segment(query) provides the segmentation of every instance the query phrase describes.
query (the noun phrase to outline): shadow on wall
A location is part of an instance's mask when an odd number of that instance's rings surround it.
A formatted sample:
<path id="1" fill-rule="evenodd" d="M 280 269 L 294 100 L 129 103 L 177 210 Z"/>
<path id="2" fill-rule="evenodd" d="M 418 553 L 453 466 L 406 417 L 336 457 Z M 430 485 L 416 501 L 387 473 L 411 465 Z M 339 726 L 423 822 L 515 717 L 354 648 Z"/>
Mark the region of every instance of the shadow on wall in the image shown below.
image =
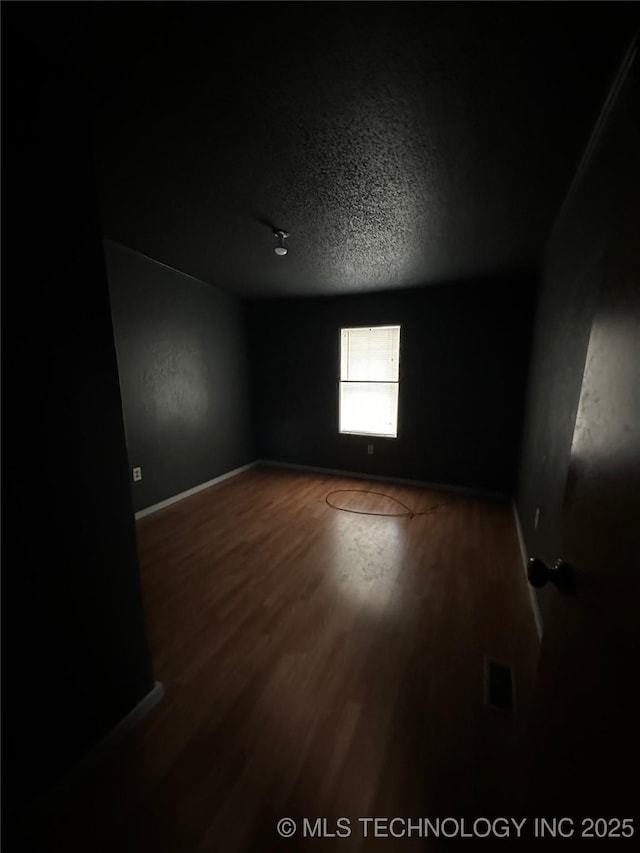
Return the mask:
<path id="1" fill-rule="evenodd" d="M 254 421 L 258 457 L 265 459 L 406 478 L 512 494 L 515 488 L 537 277 L 523 274 L 448 285 L 355 296 L 249 302 L 248 309 Z M 342 326 L 397 324 L 401 324 L 399 434 L 397 439 L 374 439 L 374 455 L 367 454 L 368 437 L 338 434 L 339 331 Z"/>
<path id="2" fill-rule="evenodd" d="M 254 460 L 250 419 L 249 374 L 244 312 L 240 300 L 210 285 L 166 267 L 112 241 L 105 241 L 105 249 L 130 467 L 142 468 L 142 479 L 132 485 L 134 509 L 138 511 L 172 497 Z"/>

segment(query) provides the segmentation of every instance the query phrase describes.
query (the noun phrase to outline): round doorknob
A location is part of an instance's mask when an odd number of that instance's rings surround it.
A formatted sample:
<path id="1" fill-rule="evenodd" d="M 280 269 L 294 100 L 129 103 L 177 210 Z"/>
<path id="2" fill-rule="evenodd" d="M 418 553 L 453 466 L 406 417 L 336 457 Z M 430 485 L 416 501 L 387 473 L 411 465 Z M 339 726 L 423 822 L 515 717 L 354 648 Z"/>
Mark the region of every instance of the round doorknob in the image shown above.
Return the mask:
<path id="1" fill-rule="evenodd" d="M 533 557 L 529 560 L 527 572 L 528 579 L 531 585 L 537 588 L 541 588 L 549 581 L 555 584 L 558 589 L 565 591 L 573 587 L 574 573 L 572 566 L 560 558 L 558 558 L 552 567 L 548 567 L 540 558 Z"/>

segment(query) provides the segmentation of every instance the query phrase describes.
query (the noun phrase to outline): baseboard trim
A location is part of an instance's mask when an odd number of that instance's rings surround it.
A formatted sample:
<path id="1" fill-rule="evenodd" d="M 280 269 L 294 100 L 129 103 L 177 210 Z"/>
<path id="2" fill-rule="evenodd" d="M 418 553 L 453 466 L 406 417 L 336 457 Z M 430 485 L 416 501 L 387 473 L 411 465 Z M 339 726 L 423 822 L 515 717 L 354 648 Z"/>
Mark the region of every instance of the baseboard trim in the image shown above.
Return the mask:
<path id="1" fill-rule="evenodd" d="M 533 613 L 539 641 L 541 641 L 543 633 L 543 621 L 536 594 L 534 589 L 529 583 L 527 575 L 528 560 L 528 556 L 521 525 L 515 500 L 512 500 L 512 506 L 514 518 L 520 549 L 523 566 Z"/>
<path id="2" fill-rule="evenodd" d="M 112 749 L 115 744 L 153 709 L 160 701 L 164 694 L 164 685 L 157 680 L 153 687 L 131 710 L 106 736 L 89 754 L 92 761 Z"/>
<path id="3" fill-rule="evenodd" d="M 255 461 L 248 464 L 232 470 L 213 479 L 200 484 L 190 489 L 136 512 L 135 517 L 136 520 L 143 518 L 173 504 L 225 480 L 226 480 L 254 467 L 258 463 Z"/>
<path id="4" fill-rule="evenodd" d="M 83 779 L 88 772 L 115 747 L 117 743 L 145 717 L 149 714 L 160 701 L 164 694 L 164 687 L 161 682 L 156 681 L 153 687 L 106 735 L 72 766 L 69 770 L 38 797 L 33 805 L 27 807 L 29 814 L 35 808 L 54 801 L 56 797 L 62 795 L 82 783 Z"/>
<path id="5" fill-rule="evenodd" d="M 503 493 L 444 484 L 389 476 L 335 469 L 264 459 L 260 459 L 254 464 L 259 465 L 305 471 L 343 477 L 383 482 L 425 488 L 435 491 L 442 491 L 466 496 L 492 500 L 509 500 L 510 496 Z"/>

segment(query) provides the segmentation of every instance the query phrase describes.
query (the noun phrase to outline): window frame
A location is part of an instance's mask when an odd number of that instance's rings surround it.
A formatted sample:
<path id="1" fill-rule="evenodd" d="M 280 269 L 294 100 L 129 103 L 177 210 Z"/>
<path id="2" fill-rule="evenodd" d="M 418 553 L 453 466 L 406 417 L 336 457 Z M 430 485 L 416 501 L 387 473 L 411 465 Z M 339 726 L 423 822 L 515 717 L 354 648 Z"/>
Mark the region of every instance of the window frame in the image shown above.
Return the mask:
<path id="1" fill-rule="evenodd" d="M 401 424 L 400 411 L 401 385 L 402 381 L 401 358 L 402 324 L 398 322 L 389 322 L 385 323 L 341 326 L 338 331 L 338 347 L 337 394 L 337 405 L 338 435 L 361 436 L 369 438 L 396 440 L 400 437 L 400 428 Z M 341 376 L 342 364 L 342 335 L 344 331 L 360 329 L 393 328 L 398 328 L 398 380 L 342 380 Z M 341 410 L 340 405 L 341 395 L 340 391 L 343 384 L 397 384 L 396 435 L 360 431 L 356 432 L 341 429 Z"/>

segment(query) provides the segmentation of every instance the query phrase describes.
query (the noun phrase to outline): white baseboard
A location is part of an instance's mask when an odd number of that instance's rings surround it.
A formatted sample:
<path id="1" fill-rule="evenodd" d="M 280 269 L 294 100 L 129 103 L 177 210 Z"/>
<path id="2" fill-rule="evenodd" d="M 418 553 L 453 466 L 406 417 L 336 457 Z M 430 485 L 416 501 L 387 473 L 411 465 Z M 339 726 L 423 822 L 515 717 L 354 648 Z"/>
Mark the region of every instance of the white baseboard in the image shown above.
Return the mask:
<path id="1" fill-rule="evenodd" d="M 516 529 L 520 548 L 521 556 L 527 582 L 531 604 L 539 640 L 542 640 L 543 628 L 543 622 L 536 594 L 534 589 L 530 584 L 527 577 L 528 557 L 518 512 L 515 500 L 512 500 L 512 506 Z"/>
<path id="2" fill-rule="evenodd" d="M 274 460 L 260 459 L 255 464 L 260 465 L 312 472 L 350 478 L 392 483 L 395 484 L 425 488 L 435 491 L 443 491 L 473 497 L 495 500 L 508 500 L 509 496 L 505 494 L 491 491 L 416 480 L 375 474 L 319 467 L 294 463 L 282 462 Z"/>
<path id="3" fill-rule="evenodd" d="M 214 485 L 239 474 L 254 467 L 258 463 L 255 461 L 248 464 L 225 473 L 213 479 L 200 484 L 192 488 L 139 511 L 135 512 L 135 519 L 137 520 L 173 504 Z"/>

